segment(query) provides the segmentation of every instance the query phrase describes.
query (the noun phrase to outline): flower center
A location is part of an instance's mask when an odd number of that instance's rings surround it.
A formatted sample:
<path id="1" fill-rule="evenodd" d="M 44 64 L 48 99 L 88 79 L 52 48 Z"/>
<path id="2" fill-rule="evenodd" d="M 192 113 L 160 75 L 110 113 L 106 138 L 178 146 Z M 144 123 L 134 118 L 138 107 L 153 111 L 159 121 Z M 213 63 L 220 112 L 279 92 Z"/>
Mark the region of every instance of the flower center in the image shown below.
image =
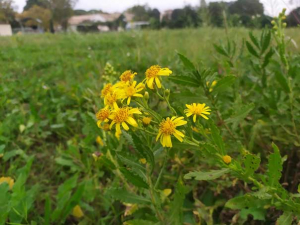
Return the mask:
<path id="1" fill-rule="evenodd" d="M 108 83 L 110 84 L 105 85 L 105 86 L 102 91 L 101 93 L 102 97 L 104 97 L 110 93 L 111 93 L 112 89 L 112 84 Z"/>
<path id="2" fill-rule="evenodd" d="M 136 92 L 135 88 L 132 86 L 128 86 L 130 87 L 127 87 L 126 91 L 126 95 L 130 97 L 134 95 Z"/>
<path id="3" fill-rule="evenodd" d="M 203 108 L 199 106 L 196 107 L 192 109 L 194 110 L 192 110 L 194 114 L 201 115 L 203 111 Z"/>
<path id="4" fill-rule="evenodd" d="M 117 95 L 115 93 L 111 94 L 110 93 L 106 95 L 106 99 L 108 103 L 108 105 L 113 105 L 113 103 L 117 101 Z"/>
<path id="5" fill-rule="evenodd" d="M 148 79 L 157 77 L 158 72 L 161 70 L 161 67 L 157 65 L 153 65 L 155 66 L 151 66 L 148 70 L 147 68 L 146 75 L 146 76 Z"/>
<path id="6" fill-rule="evenodd" d="M 133 74 L 130 70 L 125 71 L 120 77 L 120 80 L 124 82 L 130 81 L 135 76 L 134 72 Z"/>
<path id="7" fill-rule="evenodd" d="M 171 135 L 171 134 L 175 133 L 175 128 L 176 128 L 173 122 L 168 118 L 168 119 L 162 122 L 161 122 L 160 126 L 160 130 L 163 134 L 167 135 Z"/>
<path id="8" fill-rule="evenodd" d="M 109 117 L 110 113 L 109 109 L 102 109 L 96 114 L 96 118 L 99 120 L 103 121 L 107 119 Z"/>
<path id="9" fill-rule="evenodd" d="M 121 108 L 117 110 L 114 118 L 114 122 L 117 123 L 121 123 L 125 121 L 126 121 L 129 116 L 128 111 L 130 110 L 127 108 Z"/>

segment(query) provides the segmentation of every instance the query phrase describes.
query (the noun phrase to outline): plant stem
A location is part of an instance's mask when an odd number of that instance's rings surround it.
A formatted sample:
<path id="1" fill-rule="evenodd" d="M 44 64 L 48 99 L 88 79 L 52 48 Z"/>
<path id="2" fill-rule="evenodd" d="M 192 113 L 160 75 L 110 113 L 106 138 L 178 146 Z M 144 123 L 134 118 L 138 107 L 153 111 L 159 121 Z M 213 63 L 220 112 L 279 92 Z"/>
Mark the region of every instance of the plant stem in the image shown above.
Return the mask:
<path id="1" fill-rule="evenodd" d="M 158 186 L 164 170 L 165 168 L 168 156 L 168 149 L 167 151 L 164 158 L 163 165 L 161 169 L 158 177 L 155 184 L 154 189 L 157 189 Z"/>

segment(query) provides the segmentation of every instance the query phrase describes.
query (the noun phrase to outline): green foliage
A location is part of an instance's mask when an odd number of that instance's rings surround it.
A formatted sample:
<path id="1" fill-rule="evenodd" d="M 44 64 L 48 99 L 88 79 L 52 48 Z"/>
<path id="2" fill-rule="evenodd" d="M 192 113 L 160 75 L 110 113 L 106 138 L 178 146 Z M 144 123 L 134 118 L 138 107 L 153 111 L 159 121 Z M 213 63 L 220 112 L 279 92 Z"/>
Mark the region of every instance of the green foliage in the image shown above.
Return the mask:
<path id="1" fill-rule="evenodd" d="M 229 172 L 229 169 L 227 168 L 223 168 L 225 169 L 218 170 L 214 170 L 206 172 L 196 171 L 198 172 L 190 172 L 183 177 L 186 179 L 190 179 L 194 178 L 196 180 L 213 180 L 218 178 Z"/>
<path id="2" fill-rule="evenodd" d="M 111 33 L 96 35 L 17 36 L 10 38 L 1 38 L 0 63 L 1 70 L 0 103 L 0 144 L 1 176 L 13 178 L 15 182 L 12 189 L 6 182 L 0 183 L 0 224 L 12 223 L 19 224 L 67 224 L 71 223 L 90 224 L 197 224 L 233 223 L 232 218 L 238 218 L 239 225 L 246 221 L 250 223 L 290 224 L 298 219 L 300 212 L 299 194 L 295 194 L 299 184 L 293 180 L 299 176 L 297 172 L 299 139 L 298 128 L 299 122 L 299 54 L 291 42 L 286 42 L 285 32 L 297 41 L 299 36 L 296 30 L 281 30 L 282 36 L 268 30 L 255 30 L 249 34 L 247 29 L 228 29 L 228 36 L 224 37 L 224 30 L 204 28 L 200 30 L 172 30 Z M 117 139 L 113 130 L 98 129 L 95 114 L 103 105 L 103 100 L 100 96 L 102 87 L 108 82 L 116 82 L 123 71 L 129 69 L 138 73 L 136 80 L 142 83 L 147 67 L 157 64 L 170 68 L 173 73 L 168 77 L 160 77 L 163 89 L 146 90 L 151 98 L 133 98 L 130 106 L 139 108 L 144 115 L 134 115 L 139 127 L 131 127 Z M 164 148 L 156 138 L 162 119 L 174 116 L 183 116 L 187 124 L 176 128 L 184 134 L 182 143 L 172 136 L 173 148 Z M 207 120 L 198 115 L 196 122 L 184 112 L 185 104 L 204 103 L 212 109 Z M 74 216 L 73 209 L 79 205 L 84 215 L 80 218 Z M 151 117 L 151 122 L 147 125 L 142 122 L 144 116 Z M 253 55 L 253 49 L 259 57 Z"/>

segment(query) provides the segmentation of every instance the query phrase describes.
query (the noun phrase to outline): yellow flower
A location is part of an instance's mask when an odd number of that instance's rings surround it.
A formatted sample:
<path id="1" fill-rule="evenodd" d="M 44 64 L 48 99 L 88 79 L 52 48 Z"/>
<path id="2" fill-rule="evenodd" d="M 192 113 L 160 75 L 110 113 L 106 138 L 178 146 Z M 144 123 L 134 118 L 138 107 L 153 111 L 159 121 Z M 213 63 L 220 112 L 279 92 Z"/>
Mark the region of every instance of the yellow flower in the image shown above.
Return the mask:
<path id="1" fill-rule="evenodd" d="M 99 145 L 103 146 L 104 144 L 100 136 L 97 136 L 96 141 Z"/>
<path id="2" fill-rule="evenodd" d="M 111 93 L 109 94 L 113 93 L 114 88 L 113 87 L 111 83 L 107 83 L 109 84 L 106 84 L 103 88 L 101 92 L 101 97 L 104 98 L 107 94 Z"/>
<path id="3" fill-rule="evenodd" d="M 127 83 L 129 81 L 133 80 L 135 76 L 137 73 L 130 71 L 132 70 L 128 70 L 124 72 L 123 72 L 121 76 L 120 75 L 120 80 L 123 82 Z"/>
<path id="4" fill-rule="evenodd" d="M 138 93 L 138 92 L 142 91 L 145 87 L 146 86 L 142 83 L 137 84 L 139 85 L 135 85 L 138 83 L 135 81 L 131 84 L 123 86 L 123 88 L 118 89 L 118 95 L 119 95 L 121 99 L 127 99 L 127 105 L 129 105 L 132 97 L 143 97 L 143 95 Z"/>
<path id="5" fill-rule="evenodd" d="M 149 125 L 151 122 L 152 118 L 150 117 L 143 117 L 142 121 L 144 125 Z"/>
<path id="6" fill-rule="evenodd" d="M 210 84 L 208 80 L 206 83 L 207 87 L 209 87 L 209 92 L 212 92 L 214 87 L 216 86 L 217 82 L 218 81 L 213 81 L 211 85 Z"/>
<path id="7" fill-rule="evenodd" d="M 199 131 L 197 127 L 191 126 L 192 130 L 197 133 L 199 133 Z"/>
<path id="8" fill-rule="evenodd" d="M 13 187 L 14 185 L 14 179 L 13 179 L 10 177 L 1 177 L 0 180 L 0 185 L 3 183 L 7 183 L 9 186 L 10 191 Z"/>
<path id="9" fill-rule="evenodd" d="M 120 108 L 117 106 L 114 111 L 113 110 L 109 118 L 113 121 L 111 122 L 110 126 L 110 130 L 115 123 L 116 125 L 116 132 L 115 134 L 117 138 L 121 133 L 121 125 L 126 131 L 129 130 L 127 123 L 134 127 L 138 127 L 138 125 L 136 121 L 133 117 L 133 114 L 141 114 L 141 113 L 137 108 L 125 107 Z"/>
<path id="10" fill-rule="evenodd" d="M 223 155 L 223 161 L 227 164 L 231 163 L 232 160 L 230 156 L 229 155 L 225 155 L 224 157 Z"/>
<path id="11" fill-rule="evenodd" d="M 148 161 L 144 158 L 140 158 L 142 159 L 139 159 L 139 162 L 142 164 L 146 164 L 147 162 Z"/>
<path id="12" fill-rule="evenodd" d="M 156 142 L 160 137 L 160 141 L 164 148 L 165 147 L 172 147 L 171 135 L 174 135 L 181 143 L 183 140 L 184 134 L 176 129 L 177 126 L 181 126 L 186 124 L 188 122 L 183 120 L 184 117 L 172 117 L 171 120 L 168 116 L 168 118 L 162 121 L 159 126 L 159 132 L 156 138 Z"/>
<path id="13" fill-rule="evenodd" d="M 163 194 L 167 197 L 172 193 L 172 189 L 164 189 L 163 192 Z"/>
<path id="14" fill-rule="evenodd" d="M 201 104 L 197 103 L 198 104 L 194 103 L 190 105 L 186 104 L 187 109 L 184 110 L 185 113 L 187 117 L 189 117 L 193 115 L 193 121 L 196 122 L 196 118 L 197 116 L 201 116 L 205 119 L 208 119 L 208 117 L 204 114 L 209 115 L 211 110 L 210 107 L 206 106 L 206 104 L 205 103 Z"/>
<path id="15" fill-rule="evenodd" d="M 72 213 L 72 215 L 77 218 L 81 218 L 85 215 L 84 214 L 80 206 L 78 205 L 77 205 L 73 208 Z"/>
<path id="16" fill-rule="evenodd" d="M 117 100 L 121 98 L 120 97 L 117 92 L 112 92 L 114 93 L 109 93 L 105 96 L 104 101 L 105 106 L 107 106 L 112 108 L 116 108 L 117 106 Z"/>
<path id="17" fill-rule="evenodd" d="M 173 73 L 172 72 L 170 69 L 166 68 L 161 68 L 161 67 L 157 65 L 153 65 L 155 66 L 152 66 L 148 69 L 147 70 L 145 74 L 146 74 L 146 81 L 147 85 L 150 89 L 154 89 L 154 87 L 153 85 L 155 81 L 157 87 L 160 88 L 161 88 L 161 84 L 159 76 L 168 76 Z"/>
<path id="18" fill-rule="evenodd" d="M 96 117 L 98 121 L 97 122 L 98 127 L 101 128 L 101 123 L 103 122 L 107 122 L 109 121 L 108 118 L 110 114 L 110 110 L 108 108 L 104 108 L 100 110 L 96 113 Z"/>

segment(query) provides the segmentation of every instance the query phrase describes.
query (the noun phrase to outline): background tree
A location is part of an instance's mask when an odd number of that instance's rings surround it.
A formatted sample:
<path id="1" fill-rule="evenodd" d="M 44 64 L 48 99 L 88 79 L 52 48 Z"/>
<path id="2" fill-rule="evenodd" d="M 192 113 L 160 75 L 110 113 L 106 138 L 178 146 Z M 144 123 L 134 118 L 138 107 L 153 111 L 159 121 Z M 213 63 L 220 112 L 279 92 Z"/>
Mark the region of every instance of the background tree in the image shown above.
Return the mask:
<path id="1" fill-rule="evenodd" d="M 300 7 L 297 8 L 291 11 L 287 17 L 287 22 L 288 26 L 296 26 L 300 25 Z"/>
<path id="2" fill-rule="evenodd" d="M 230 14 L 237 14 L 243 16 L 248 16 L 263 15 L 264 11 L 264 9 L 263 4 L 258 1 L 260 0 L 238 0 L 229 6 L 229 10 L 228 8 Z"/>
<path id="3" fill-rule="evenodd" d="M 210 18 L 210 24 L 214 26 L 221 27 L 222 27 L 224 23 L 223 12 L 225 9 L 226 11 L 226 7 L 225 3 L 221 2 L 211 2 L 208 7 L 209 16 Z"/>
<path id="4" fill-rule="evenodd" d="M 19 14 L 18 18 L 23 19 L 31 18 L 31 20 L 29 20 L 24 24 L 27 26 L 36 27 L 41 26 L 44 30 L 48 31 L 50 28 L 50 22 L 52 15 L 50 10 L 36 5 L 33 5 L 29 10 L 25 11 L 21 14 Z"/>
<path id="5" fill-rule="evenodd" d="M 13 0 L 0 0 L 0 22 L 8 23 L 12 24 L 15 23 L 15 12 L 13 6 Z"/>
<path id="6" fill-rule="evenodd" d="M 197 13 L 192 7 L 188 6 L 187 6 L 182 9 L 176 9 L 172 12 L 169 27 L 172 28 L 176 28 L 193 27 L 197 27 L 199 23 L 199 18 Z"/>
<path id="7" fill-rule="evenodd" d="M 133 20 L 136 21 L 148 21 L 149 19 L 149 14 L 150 8 L 146 5 L 135 5 L 137 6 L 133 6 L 133 7 L 128 9 L 127 12 L 132 13 L 134 16 Z"/>
<path id="8" fill-rule="evenodd" d="M 26 11 L 27 11 L 32 7 L 36 5 L 37 6 L 39 6 L 45 8 L 47 7 L 47 1 L 45 0 L 27 0 L 26 3 L 26 4 L 23 10 Z"/>
<path id="9" fill-rule="evenodd" d="M 208 26 L 210 22 L 210 17 L 206 1 L 205 0 L 201 0 L 200 3 L 199 11 L 198 14 L 199 12 L 199 17 L 202 22 L 202 26 Z"/>
<path id="10" fill-rule="evenodd" d="M 149 19 L 150 25 L 150 27 L 153 29 L 159 29 L 160 27 L 160 14 L 159 10 L 155 8 L 156 9 L 153 9 L 148 12 L 150 20 Z"/>

